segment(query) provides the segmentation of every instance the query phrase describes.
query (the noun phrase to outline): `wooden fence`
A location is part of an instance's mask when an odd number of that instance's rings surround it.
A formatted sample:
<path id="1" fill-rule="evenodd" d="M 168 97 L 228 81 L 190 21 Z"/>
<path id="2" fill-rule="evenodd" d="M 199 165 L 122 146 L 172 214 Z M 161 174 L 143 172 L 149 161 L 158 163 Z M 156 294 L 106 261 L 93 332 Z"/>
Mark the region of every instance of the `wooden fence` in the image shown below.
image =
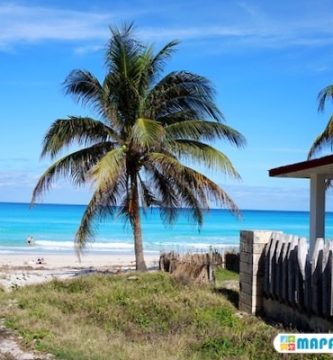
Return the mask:
<path id="1" fill-rule="evenodd" d="M 217 250 L 212 250 L 207 253 L 189 253 L 181 254 L 173 252 L 165 253 L 161 253 L 159 261 L 159 269 L 162 271 L 168 272 L 177 277 L 187 278 L 199 282 L 213 282 L 215 278 L 214 272 L 216 268 L 224 268 L 235 272 L 239 272 L 240 256 L 239 252 L 229 250 L 229 251 L 218 252 Z"/>
<path id="2" fill-rule="evenodd" d="M 316 315 L 322 317 L 329 318 L 333 317 L 333 242 L 328 240 L 325 244 L 323 239 L 317 239 L 312 256 L 310 257 L 308 246 L 305 238 L 278 233 L 273 233 L 271 238 L 265 248 L 263 255 L 263 267 L 264 271 L 263 282 L 263 294 L 265 298 L 273 299 L 297 309 L 310 315 Z"/>
<path id="3" fill-rule="evenodd" d="M 215 267 L 222 266 L 224 259 L 223 255 L 215 251 L 210 251 L 209 253 L 181 254 L 173 252 L 161 254 L 159 261 L 159 269 L 162 271 L 168 272 L 172 274 L 176 277 L 188 280 L 193 280 L 197 282 L 214 282 L 214 271 Z"/>

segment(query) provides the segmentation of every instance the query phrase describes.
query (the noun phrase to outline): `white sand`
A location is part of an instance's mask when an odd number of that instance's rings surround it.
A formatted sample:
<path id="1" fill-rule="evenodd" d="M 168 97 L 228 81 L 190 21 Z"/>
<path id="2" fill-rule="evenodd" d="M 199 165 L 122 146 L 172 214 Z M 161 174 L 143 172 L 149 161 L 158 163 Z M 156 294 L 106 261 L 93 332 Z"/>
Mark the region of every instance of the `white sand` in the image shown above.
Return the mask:
<path id="1" fill-rule="evenodd" d="M 135 266 L 135 257 L 131 255 L 101 254 L 87 254 L 81 256 L 81 262 L 79 262 L 78 257 L 74 254 L 45 254 L 41 255 L 31 254 L 26 255 L 21 254 L 17 255 L 13 254 L 0 254 L 0 267 L 6 266 L 13 267 L 25 267 L 30 266 L 36 268 L 40 268 L 42 267 L 50 269 L 69 267 L 80 268 L 94 267 L 96 268 L 100 267 Z M 145 255 L 147 266 L 153 266 L 155 262 L 159 260 L 159 255 Z M 36 264 L 37 258 L 44 258 L 44 264 L 40 265 Z"/>
<path id="2" fill-rule="evenodd" d="M 129 255 L 101 254 L 91 254 L 83 255 L 80 262 L 75 254 L 64 254 L 60 255 L 52 254 L 46 254 L 41 256 L 29 254 L 29 255 L 11 255 L 0 255 L 0 285 L 3 289 L 8 290 L 21 286 L 40 283 L 54 279 L 68 279 L 98 271 L 107 271 L 116 273 L 135 269 L 135 261 L 134 256 Z M 150 269 L 158 267 L 159 255 L 145 255 L 146 264 Z M 37 259 L 43 257 L 43 264 L 38 264 Z"/>

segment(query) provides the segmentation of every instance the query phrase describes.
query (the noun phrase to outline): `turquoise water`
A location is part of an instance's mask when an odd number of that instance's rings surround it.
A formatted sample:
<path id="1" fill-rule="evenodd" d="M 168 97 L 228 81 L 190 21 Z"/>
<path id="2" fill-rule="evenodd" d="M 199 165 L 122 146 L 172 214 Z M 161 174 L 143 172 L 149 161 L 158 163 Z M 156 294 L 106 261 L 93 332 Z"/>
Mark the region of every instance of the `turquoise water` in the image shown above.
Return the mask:
<path id="1" fill-rule="evenodd" d="M 188 221 L 188 212 L 184 209 L 176 223 L 172 226 L 165 226 L 160 219 L 158 209 L 148 211 L 142 219 L 144 246 L 146 252 L 159 252 L 165 250 L 185 251 L 190 250 L 205 250 L 210 246 L 221 248 L 239 245 L 239 231 L 255 229 L 279 230 L 291 234 L 295 234 L 307 237 L 309 230 L 309 212 L 268 211 L 242 210 L 242 216 L 239 220 L 225 210 L 212 210 L 206 213 L 203 229 L 199 232 L 195 225 Z M 51 253 L 68 252 L 73 252 L 73 239 L 85 207 L 81 205 L 69 205 L 41 204 L 29 209 L 29 204 L 7 203 L 0 203 L 0 253 L 45 252 Z M 118 218 L 110 218 L 96 227 L 95 241 L 87 246 L 87 251 L 94 252 L 128 253 L 133 251 L 133 243 L 130 225 L 126 225 Z M 333 213 L 328 213 L 326 217 L 326 233 L 328 238 L 333 238 Z M 35 239 L 35 244 L 32 248 L 26 245 L 26 238 L 30 235 Z"/>

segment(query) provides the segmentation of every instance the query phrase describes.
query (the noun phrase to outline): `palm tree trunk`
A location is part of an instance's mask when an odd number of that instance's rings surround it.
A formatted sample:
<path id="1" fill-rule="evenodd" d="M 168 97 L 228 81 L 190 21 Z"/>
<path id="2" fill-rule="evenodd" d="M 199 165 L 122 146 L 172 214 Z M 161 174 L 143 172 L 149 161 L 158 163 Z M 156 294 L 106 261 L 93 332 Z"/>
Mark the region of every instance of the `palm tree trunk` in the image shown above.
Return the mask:
<path id="1" fill-rule="evenodd" d="M 134 239 L 135 250 L 136 268 L 137 271 L 147 271 L 147 267 L 144 259 L 143 248 L 142 237 L 141 224 L 139 204 L 138 195 L 138 191 L 136 175 L 132 179 L 132 203 L 133 207 L 131 213 L 132 213 L 131 218 L 131 222 L 133 231 Z"/>
<path id="2" fill-rule="evenodd" d="M 137 271 L 147 271 L 147 267 L 145 263 L 143 251 L 142 235 L 141 226 L 140 216 L 139 211 L 139 206 L 136 211 L 137 211 L 137 213 L 133 222 L 133 228 L 135 247 L 136 268 Z"/>

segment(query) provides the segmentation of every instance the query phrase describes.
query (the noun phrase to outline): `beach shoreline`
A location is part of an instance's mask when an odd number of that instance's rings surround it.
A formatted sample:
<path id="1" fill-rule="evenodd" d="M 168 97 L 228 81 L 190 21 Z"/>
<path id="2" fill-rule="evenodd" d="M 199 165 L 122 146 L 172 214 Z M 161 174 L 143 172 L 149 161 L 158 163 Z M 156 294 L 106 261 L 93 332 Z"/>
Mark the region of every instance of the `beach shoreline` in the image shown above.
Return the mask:
<path id="1" fill-rule="evenodd" d="M 105 254 L 85 254 L 81 256 L 81 262 L 75 254 L 44 254 L 43 257 L 33 254 L 8 254 L 4 255 L 0 254 L 0 286 L 4 291 L 9 291 L 18 287 L 42 283 L 56 279 L 63 280 L 98 272 L 109 273 L 116 273 L 135 270 L 135 259 L 134 255 Z M 148 269 L 154 270 L 158 268 L 159 254 L 147 254 L 145 258 Z"/>
<path id="2" fill-rule="evenodd" d="M 135 266 L 135 259 L 134 254 L 102 254 L 94 253 L 81 255 L 80 261 L 76 254 L 61 254 L 41 253 L 39 256 L 38 253 L 28 254 L 0 254 L 0 268 L 7 267 L 31 267 L 37 269 L 43 267 L 49 269 L 54 269 L 67 267 L 68 268 L 83 268 L 92 267 L 96 268 L 103 267 L 131 266 Z M 147 263 L 147 266 L 153 266 L 156 262 L 158 264 L 159 254 L 145 254 L 145 259 Z M 37 260 L 42 258 L 43 260 L 40 265 Z"/>

